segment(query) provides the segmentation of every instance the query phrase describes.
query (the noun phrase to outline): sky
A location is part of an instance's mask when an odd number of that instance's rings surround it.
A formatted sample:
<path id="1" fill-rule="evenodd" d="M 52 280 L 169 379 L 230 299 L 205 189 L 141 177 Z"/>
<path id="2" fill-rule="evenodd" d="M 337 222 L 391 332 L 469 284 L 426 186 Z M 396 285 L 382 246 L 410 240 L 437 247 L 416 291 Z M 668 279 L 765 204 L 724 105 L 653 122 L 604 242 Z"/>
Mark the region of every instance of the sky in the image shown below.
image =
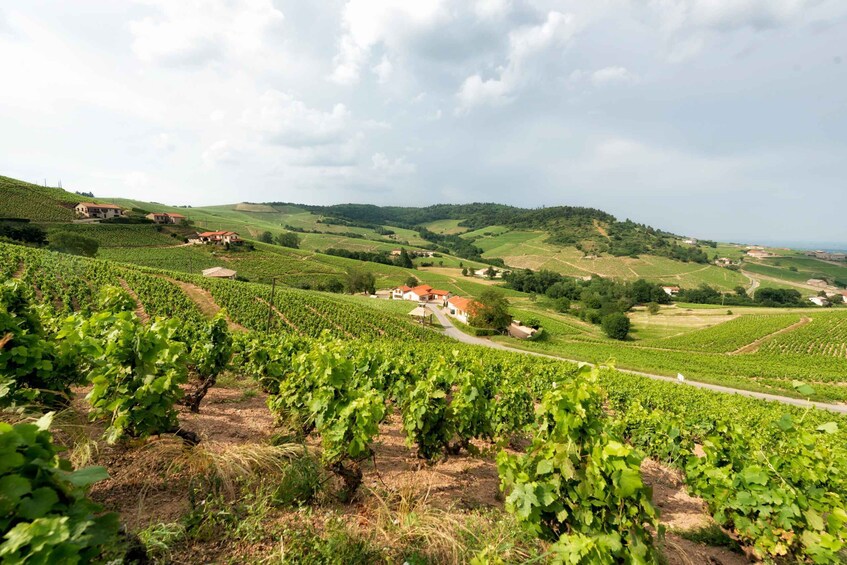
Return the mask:
<path id="1" fill-rule="evenodd" d="M 273 201 L 325 204 L 352 202 L 417 206 L 438 203 L 497 202 L 527 207 L 562 205 L 588 206 L 685 235 L 734 241 L 781 240 L 847 243 L 847 4 L 844 0 L 363 0 L 307 2 L 300 0 L 80 0 L 76 1 L 10 0 L 0 4 L 0 174 L 107 196 L 196 205 Z"/>

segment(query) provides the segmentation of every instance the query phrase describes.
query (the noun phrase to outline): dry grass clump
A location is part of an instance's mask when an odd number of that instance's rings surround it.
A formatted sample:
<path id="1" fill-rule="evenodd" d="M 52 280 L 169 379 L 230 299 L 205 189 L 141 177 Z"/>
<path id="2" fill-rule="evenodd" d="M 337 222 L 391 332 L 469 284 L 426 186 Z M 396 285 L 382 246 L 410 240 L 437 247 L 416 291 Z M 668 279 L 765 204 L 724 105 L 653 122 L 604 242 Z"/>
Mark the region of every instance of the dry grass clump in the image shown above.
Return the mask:
<path id="1" fill-rule="evenodd" d="M 538 540 L 524 533 L 509 515 L 498 512 L 461 511 L 452 508 L 442 509 L 430 504 L 431 485 L 422 485 L 413 474 L 408 480 L 395 489 L 382 491 L 370 490 L 374 504 L 365 529 L 372 532 L 378 545 L 407 551 L 411 548 L 431 562 L 456 564 L 469 562 L 474 556 L 484 555 L 490 557 L 495 556 L 508 562 L 522 562 L 543 553 L 542 545 Z"/>
<path id="2" fill-rule="evenodd" d="M 134 463 L 134 467 L 160 470 L 164 479 L 201 479 L 214 484 L 216 489 L 228 496 L 236 496 L 239 485 L 251 480 L 272 478 L 283 473 L 291 461 L 307 454 L 304 445 L 291 443 L 279 445 L 255 443 L 234 444 L 225 442 L 205 441 L 193 446 L 187 446 L 180 439 L 163 436 L 158 439 L 150 442 L 140 450 Z"/>

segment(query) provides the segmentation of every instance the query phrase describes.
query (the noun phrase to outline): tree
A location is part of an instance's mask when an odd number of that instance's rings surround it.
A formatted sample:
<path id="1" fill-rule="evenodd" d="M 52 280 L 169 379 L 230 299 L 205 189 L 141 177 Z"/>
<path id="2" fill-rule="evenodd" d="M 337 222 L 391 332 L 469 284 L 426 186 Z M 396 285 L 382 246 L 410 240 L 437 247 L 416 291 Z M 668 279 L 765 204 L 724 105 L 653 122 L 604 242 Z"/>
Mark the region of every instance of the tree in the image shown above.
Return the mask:
<path id="1" fill-rule="evenodd" d="M 41 246 L 47 242 L 47 235 L 43 229 L 27 222 L 0 222 L 0 238 L 5 238 L 26 243 L 30 243 Z"/>
<path id="2" fill-rule="evenodd" d="M 556 310 L 560 312 L 565 313 L 569 312 L 571 307 L 571 301 L 566 297 L 562 297 L 554 299 L 554 306 Z"/>
<path id="3" fill-rule="evenodd" d="M 89 257 L 93 257 L 97 254 L 99 247 L 99 242 L 94 239 L 70 232 L 55 232 L 49 235 L 49 244 L 48 248 L 51 250 L 69 254 Z"/>
<path id="4" fill-rule="evenodd" d="M 650 302 L 647 306 L 647 310 L 651 315 L 655 315 L 659 313 L 660 309 L 660 305 L 658 303 L 654 302 Z"/>
<path id="5" fill-rule="evenodd" d="M 375 278 L 372 273 L 355 269 L 351 269 L 347 271 L 347 277 L 345 283 L 345 288 L 348 293 L 353 294 L 360 292 L 365 292 L 369 294 L 375 294 Z"/>
<path id="6" fill-rule="evenodd" d="M 630 328 L 630 321 L 627 315 L 616 311 L 603 317 L 601 322 L 602 328 L 608 337 L 618 340 L 625 340 L 629 334 Z"/>
<path id="7" fill-rule="evenodd" d="M 277 243 L 284 247 L 299 249 L 300 239 L 297 234 L 290 232 L 285 232 L 277 235 Z"/>
<path id="8" fill-rule="evenodd" d="M 405 280 L 405 285 L 413 288 L 419 285 L 420 284 L 418 279 L 414 276 L 410 276 Z"/>
<path id="9" fill-rule="evenodd" d="M 395 264 L 400 267 L 405 268 L 413 269 L 414 265 L 410 256 L 406 250 L 403 247 L 399 256 Z"/>
<path id="10" fill-rule="evenodd" d="M 471 314 L 469 321 L 472 326 L 484 328 L 489 328 L 497 330 L 505 330 L 510 324 L 513 318 L 509 313 L 509 302 L 502 293 L 494 289 L 490 288 L 485 290 L 481 293 Z"/>
<path id="11" fill-rule="evenodd" d="M 269 231 L 265 231 L 259 236 L 259 241 L 263 243 L 272 244 L 273 242 L 273 234 Z"/>
<path id="12" fill-rule="evenodd" d="M 497 271 L 492 267 L 494 266 L 489 266 L 485 273 L 486 277 L 490 279 L 494 279 L 496 277 Z"/>
<path id="13" fill-rule="evenodd" d="M 745 288 L 744 287 L 739 285 L 734 288 L 735 293 L 739 296 L 743 297 L 747 296 L 747 292 Z"/>
<path id="14" fill-rule="evenodd" d="M 464 276 L 468 276 L 468 269 L 463 267 L 461 271 L 463 277 Z"/>

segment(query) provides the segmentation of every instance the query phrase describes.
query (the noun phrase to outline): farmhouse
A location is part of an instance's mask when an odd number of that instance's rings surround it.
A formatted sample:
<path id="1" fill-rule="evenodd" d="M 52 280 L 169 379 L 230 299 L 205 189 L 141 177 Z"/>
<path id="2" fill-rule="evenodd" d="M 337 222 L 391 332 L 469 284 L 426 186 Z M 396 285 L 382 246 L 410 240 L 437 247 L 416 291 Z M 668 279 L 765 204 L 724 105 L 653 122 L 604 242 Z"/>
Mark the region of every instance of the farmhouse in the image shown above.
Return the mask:
<path id="1" fill-rule="evenodd" d="M 435 289 L 428 285 L 420 285 L 413 288 L 405 285 L 392 289 L 391 295 L 393 299 L 400 299 L 420 302 L 439 301 L 445 301 L 451 294 L 447 291 Z"/>
<path id="2" fill-rule="evenodd" d="M 830 304 L 828 299 L 824 297 L 818 296 L 814 296 L 809 298 L 810 301 L 815 304 L 819 306 L 827 306 Z"/>
<path id="3" fill-rule="evenodd" d="M 448 313 L 460 321 L 466 324 L 468 323 L 469 317 L 475 311 L 478 306 L 478 302 L 462 297 L 455 296 L 448 299 L 447 304 Z"/>
<path id="4" fill-rule="evenodd" d="M 747 252 L 747 256 L 754 258 L 766 258 L 775 257 L 775 255 L 767 251 L 759 249 L 752 249 Z"/>
<path id="5" fill-rule="evenodd" d="M 206 277 L 235 280 L 237 275 L 236 271 L 222 267 L 213 267 L 202 271 L 203 276 Z"/>
<path id="6" fill-rule="evenodd" d="M 718 266 L 722 267 L 726 267 L 734 265 L 734 263 L 731 259 L 724 257 L 715 260 L 715 264 Z"/>
<path id="7" fill-rule="evenodd" d="M 148 219 L 158 224 L 178 224 L 187 218 L 184 215 L 176 213 L 151 213 L 144 216 Z"/>
<path id="8" fill-rule="evenodd" d="M 830 261 L 843 261 L 847 260 L 847 254 L 840 252 L 830 252 L 819 250 L 814 251 L 809 251 L 804 254 L 807 256 L 814 257 L 821 260 Z"/>
<path id="9" fill-rule="evenodd" d="M 198 233 L 197 236 L 202 243 L 210 244 L 239 244 L 243 241 L 237 233 L 229 231 L 216 231 L 212 232 L 208 232 Z"/>
<path id="10" fill-rule="evenodd" d="M 122 216 L 124 211 L 118 206 L 111 204 L 99 204 L 83 202 L 76 205 L 74 209 L 79 216 L 92 219 L 109 219 Z"/>
<path id="11" fill-rule="evenodd" d="M 663 286 L 662 288 L 665 293 L 670 296 L 675 296 L 679 294 L 680 290 L 681 290 L 679 286 Z"/>
<path id="12" fill-rule="evenodd" d="M 806 283 L 807 285 L 821 288 L 825 288 L 829 286 L 827 282 L 827 281 L 820 279 L 809 279 Z"/>

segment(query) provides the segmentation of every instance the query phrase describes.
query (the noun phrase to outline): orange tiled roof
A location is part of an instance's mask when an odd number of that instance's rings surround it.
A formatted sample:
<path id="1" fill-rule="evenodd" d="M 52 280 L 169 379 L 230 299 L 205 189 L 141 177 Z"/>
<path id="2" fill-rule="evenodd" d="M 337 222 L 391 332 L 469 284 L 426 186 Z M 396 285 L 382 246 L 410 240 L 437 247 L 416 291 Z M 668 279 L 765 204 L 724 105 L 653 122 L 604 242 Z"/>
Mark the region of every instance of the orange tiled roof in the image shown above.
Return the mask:
<path id="1" fill-rule="evenodd" d="M 87 202 L 83 202 L 78 204 L 78 206 L 83 206 L 93 208 L 116 209 L 122 209 L 118 206 L 113 204 L 100 204 Z"/>
<path id="2" fill-rule="evenodd" d="M 432 289 L 433 290 L 431 286 L 427 285 L 420 285 L 410 289 L 411 292 L 413 292 L 418 295 L 427 294 L 431 293 Z"/>
<path id="3" fill-rule="evenodd" d="M 454 306 L 459 310 L 467 312 L 471 312 L 474 308 L 475 309 L 478 302 L 467 298 L 455 296 L 449 299 L 448 302 Z"/>

